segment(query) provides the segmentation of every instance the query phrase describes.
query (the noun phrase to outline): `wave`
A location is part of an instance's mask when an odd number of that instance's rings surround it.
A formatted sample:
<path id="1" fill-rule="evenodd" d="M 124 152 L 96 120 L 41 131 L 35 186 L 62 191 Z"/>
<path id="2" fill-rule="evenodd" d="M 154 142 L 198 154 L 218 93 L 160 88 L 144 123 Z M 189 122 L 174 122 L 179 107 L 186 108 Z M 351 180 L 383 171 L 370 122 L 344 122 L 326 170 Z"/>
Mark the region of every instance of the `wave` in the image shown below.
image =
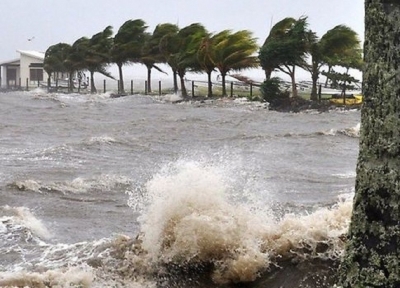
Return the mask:
<path id="1" fill-rule="evenodd" d="M 142 214 L 139 218 L 140 229 L 131 236 L 120 235 L 92 242 L 65 244 L 45 245 L 41 253 L 27 262 L 9 268 L 10 274 L 0 273 L 0 285 L 14 285 L 35 279 L 37 287 L 45 287 L 46 283 L 54 283 L 60 287 L 78 286 L 89 287 L 207 287 L 219 287 L 233 283 L 247 282 L 249 287 L 300 287 L 299 283 L 308 283 L 310 287 L 327 287 L 333 280 L 334 270 L 338 264 L 343 252 L 352 209 L 352 195 L 341 195 L 336 203 L 331 205 L 297 213 L 284 213 L 280 217 L 274 212 L 275 202 L 264 199 L 259 199 L 248 191 L 236 191 L 229 164 L 217 164 L 181 159 L 164 167 L 143 186 L 129 192 L 128 206 Z M 75 269 L 81 273 L 69 274 L 68 269 Z"/>
<path id="2" fill-rule="evenodd" d="M 342 129 L 335 129 L 333 128 L 329 130 L 316 132 L 307 134 L 289 133 L 284 134 L 284 137 L 298 137 L 296 136 L 304 137 L 325 136 L 338 136 L 342 135 L 343 136 L 347 136 L 353 138 L 359 138 L 360 136 L 360 124 L 359 122 L 356 126 Z"/>
<path id="3" fill-rule="evenodd" d="M 31 179 L 14 181 L 7 186 L 22 191 L 30 191 L 39 193 L 52 192 L 67 194 L 80 194 L 91 193 L 97 191 L 110 191 L 110 192 L 123 190 L 129 188 L 132 184 L 132 180 L 128 177 L 117 175 L 104 174 L 91 178 L 78 177 L 70 181 L 44 183 L 40 181 Z"/>
<path id="4" fill-rule="evenodd" d="M 300 261 L 315 259 L 336 261 L 341 255 L 344 247 L 344 236 L 347 231 L 352 207 L 351 201 L 342 200 L 330 208 L 321 208 L 311 213 L 304 215 L 286 214 L 282 219 L 275 219 L 269 207 L 255 207 L 250 203 L 239 203 L 231 202 L 228 197 L 229 187 L 223 180 L 218 169 L 192 162 L 177 164 L 169 174 L 164 172 L 155 176 L 146 186 L 146 202 L 150 203 L 139 220 L 141 224 L 140 248 L 145 250 L 151 264 L 179 267 L 212 265 L 211 277 L 215 283 L 248 282 L 254 281 L 262 273 L 274 268 L 285 259 Z M 130 204 L 138 202 L 137 194 L 131 196 Z"/>
<path id="5" fill-rule="evenodd" d="M 93 278 L 90 272 L 84 271 L 82 268 L 73 267 L 67 268 L 54 270 L 50 270 L 43 273 L 33 272 L 19 272 L 15 273 L 7 272 L 0 272 L 0 287 L 29 287 L 33 288 L 52 287 L 80 287 L 84 288 L 88 287 L 92 287 Z"/>
<path id="6" fill-rule="evenodd" d="M 332 129 L 328 131 L 324 132 L 320 132 L 324 135 L 333 136 L 339 135 L 342 135 L 354 138 L 359 138 L 360 136 L 360 124 L 359 122 L 356 126 L 348 128 L 342 129 Z"/>
<path id="7" fill-rule="evenodd" d="M 0 209 L 0 256 L 0 271 L 9 270 L 3 267 L 3 266 L 18 262 L 27 262 L 36 252 L 36 250 L 40 250 L 45 244 L 45 241 L 51 239 L 53 235 L 47 228 L 42 221 L 35 216 L 27 207 L 18 207 L 2 206 Z"/>

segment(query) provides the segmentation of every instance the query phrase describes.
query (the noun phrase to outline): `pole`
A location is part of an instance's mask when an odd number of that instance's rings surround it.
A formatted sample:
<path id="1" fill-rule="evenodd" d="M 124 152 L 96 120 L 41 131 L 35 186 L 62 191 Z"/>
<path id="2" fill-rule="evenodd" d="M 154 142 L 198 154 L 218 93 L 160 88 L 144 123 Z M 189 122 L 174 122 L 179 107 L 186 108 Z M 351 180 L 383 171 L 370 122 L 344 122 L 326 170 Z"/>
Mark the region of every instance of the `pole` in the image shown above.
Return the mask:
<path id="1" fill-rule="evenodd" d="M 159 96 L 161 96 L 162 92 L 161 91 L 162 87 L 161 80 L 159 82 Z"/>

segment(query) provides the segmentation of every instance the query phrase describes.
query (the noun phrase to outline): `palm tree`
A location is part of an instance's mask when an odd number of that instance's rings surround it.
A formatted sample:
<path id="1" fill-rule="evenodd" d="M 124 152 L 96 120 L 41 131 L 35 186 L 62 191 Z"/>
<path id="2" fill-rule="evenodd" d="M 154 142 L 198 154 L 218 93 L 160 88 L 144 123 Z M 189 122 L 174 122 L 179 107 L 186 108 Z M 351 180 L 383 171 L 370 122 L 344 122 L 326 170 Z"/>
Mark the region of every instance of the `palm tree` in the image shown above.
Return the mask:
<path id="1" fill-rule="evenodd" d="M 287 17 L 275 24 L 271 29 L 268 37 L 267 37 L 259 51 L 260 64 L 265 73 L 266 80 L 270 79 L 273 71 L 281 64 L 280 59 L 275 55 L 278 51 L 275 46 L 279 44 L 278 40 L 284 37 L 288 32 L 293 25 L 295 23 L 296 19 L 289 17 Z"/>
<path id="2" fill-rule="evenodd" d="M 194 23 L 181 29 L 178 33 L 179 44 L 179 48 L 178 53 L 175 54 L 177 67 L 177 73 L 180 78 L 181 90 L 183 97 L 187 97 L 187 91 L 185 85 L 185 75 L 188 70 L 195 71 L 199 71 L 200 68 L 197 57 L 197 53 L 200 47 L 201 43 L 203 39 L 207 34 L 206 28 L 202 24 L 198 23 Z"/>
<path id="3" fill-rule="evenodd" d="M 110 51 L 112 47 L 113 43 L 112 34 L 113 34 L 111 26 L 107 26 L 103 31 L 96 34 L 92 36 L 89 40 L 87 44 L 87 49 L 85 60 L 84 58 L 86 68 L 89 70 L 90 74 L 91 93 L 96 93 L 97 91 L 95 86 L 94 77 L 94 73 L 97 72 L 102 74 L 108 77 L 113 78 L 105 69 L 107 64 L 110 63 Z"/>
<path id="4" fill-rule="evenodd" d="M 124 84 L 122 66 L 128 62 L 139 63 L 141 58 L 143 45 L 146 38 L 145 31 L 147 28 L 144 21 L 140 19 L 134 20 L 129 20 L 124 23 L 119 29 L 117 33 L 114 38 L 113 46 L 111 50 L 111 61 L 117 64 L 119 72 L 119 92 L 124 94 Z"/>
<path id="5" fill-rule="evenodd" d="M 69 75 L 69 92 L 72 92 L 74 86 L 73 79 L 73 75 L 78 71 L 87 70 L 86 60 L 89 48 L 88 49 L 90 39 L 86 37 L 81 37 L 72 44 L 70 52 L 65 62 L 66 66 L 68 67 Z"/>
<path id="6" fill-rule="evenodd" d="M 200 68 L 197 59 L 197 51 L 198 51 L 202 40 L 207 34 L 205 27 L 199 23 L 194 23 L 181 29 L 176 33 L 172 32 L 167 34 L 161 39 L 160 46 L 161 51 L 165 57 L 174 74 L 174 88 L 177 93 L 177 82 L 176 75 L 178 75 L 180 79 L 182 97 L 187 97 L 187 89 L 186 91 L 184 76 L 188 70 L 198 71 Z"/>
<path id="7" fill-rule="evenodd" d="M 289 17 L 278 22 L 272 29 L 260 50 L 259 56 L 261 67 L 265 70 L 267 81 L 275 68 L 290 76 L 292 84 L 292 95 L 293 97 L 297 96 L 297 90 L 295 78 L 295 70 L 296 66 L 302 67 L 302 68 L 307 66 L 306 58 L 308 51 L 310 35 L 309 30 L 307 30 L 307 17 L 303 17 L 297 20 L 293 18 Z"/>
<path id="8" fill-rule="evenodd" d="M 258 48 L 255 38 L 252 37 L 252 33 L 247 30 L 243 30 L 233 33 L 229 30 L 225 30 L 220 32 L 213 37 L 213 47 L 214 51 L 212 54 L 212 60 L 219 71 L 221 75 L 222 83 L 222 95 L 226 97 L 226 76 L 229 71 L 240 71 L 246 69 L 258 67 L 259 63 L 257 57 L 254 55 Z"/>
<path id="9" fill-rule="evenodd" d="M 399 98 L 400 84 L 399 77 L 400 55 L 398 45 L 400 37 L 399 22 L 400 12 L 398 0 L 365 0 L 365 37 L 364 52 L 365 66 L 363 76 L 363 91 L 365 101 L 361 111 L 361 124 L 359 152 L 356 169 L 357 173 L 355 181 L 355 193 L 353 201 L 351 221 L 348 232 L 345 250 L 338 272 L 338 287 L 348 288 L 359 287 L 400 287 L 400 232 L 399 228 L 400 220 L 399 206 L 400 198 L 400 172 L 398 168 L 400 164 L 399 142 L 400 126 L 399 116 L 400 112 Z"/>
<path id="10" fill-rule="evenodd" d="M 54 45 L 53 45 L 48 48 L 45 53 L 44 65 L 44 69 L 48 75 L 48 80 L 47 78 L 48 85 L 49 89 L 51 85 L 51 75 L 58 72 L 65 73 L 69 72 L 66 62 L 71 51 L 71 45 L 64 43 L 59 43 Z M 53 77 L 56 78 L 56 76 Z"/>
<path id="11" fill-rule="evenodd" d="M 213 43 L 214 43 L 215 39 L 214 40 L 215 35 L 207 34 L 203 39 L 200 45 L 200 47 L 197 54 L 198 62 L 200 66 L 200 69 L 206 73 L 207 75 L 208 88 L 208 92 L 207 96 L 209 97 L 213 96 L 212 85 L 211 72 L 215 71 L 216 65 L 213 60 L 215 57 L 214 55 L 215 51 Z"/>
<path id="12" fill-rule="evenodd" d="M 166 33 L 161 37 L 159 44 L 159 49 L 164 60 L 171 68 L 172 72 L 173 80 L 174 91 L 176 94 L 178 90 L 177 77 L 177 67 L 175 54 L 179 51 L 179 42 L 178 35 L 179 29 L 176 25 L 170 24 L 164 24 L 169 25 L 167 29 L 165 29 Z"/>
<path id="13" fill-rule="evenodd" d="M 145 33 L 145 43 L 142 52 L 141 62 L 147 67 L 147 83 L 148 87 L 147 88 L 150 93 L 151 91 L 151 73 L 152 67 L 161 72 L 165 73 L 160 67 L 155 64 L 158 63 L 166 63 L 166 60 L 163 54 L 160 50 L 160 42 L 163 37 L 168 34 L 174 32 L 178 32 L 179 28 L 175 25 L 167 23 L 157 25 L 152 34 L 148 33 Z"/>
<path id="14" fill-rule="evenodd" d="M 328 73 L 330 73 L 333 66 L 337 65 L 346 67 L 347 66 L 358 67 L 360 68 L 362 60 L 361 54 L 360 41 L 358 38 L 357 33 L 350 28 L 344 25 L 338 25 L 328 31 L 319 40 L 316 36 L 310 39 L 310 46 L 309 53 L 311 56 L 311 66 L 303 67 L 311 73 L 312 83 L 311 100 L 317 100 L 317 82 L 323 66 L 328 64 Z M 348 61 L 357 61 L 351 65 Z"/>

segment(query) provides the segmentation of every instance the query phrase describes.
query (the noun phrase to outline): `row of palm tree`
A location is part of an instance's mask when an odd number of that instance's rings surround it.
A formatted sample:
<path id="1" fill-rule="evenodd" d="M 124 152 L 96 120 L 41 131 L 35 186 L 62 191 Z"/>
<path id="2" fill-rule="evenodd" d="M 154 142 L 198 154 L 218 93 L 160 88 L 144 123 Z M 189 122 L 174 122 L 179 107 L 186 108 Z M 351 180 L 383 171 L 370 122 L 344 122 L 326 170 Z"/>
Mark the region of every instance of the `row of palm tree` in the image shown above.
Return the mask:
<path id="1" fill-rule="evenodd" d="M 50 78 L 53 73 L 66 73 L 73 75 L 80 71 L 89 71 L 91 92 L 96 92 L 94 73 L 98 72 L 108 77 L 113 78 L 107 70 L 107 65 L 116 64 L 118 68 L 119 88 L 120 93 L 124 93 L 123 67 L 128 64 L 139 63 L 147 66 L 147 89 L 151 93 L 151 76 L 152 68 L 165 73 L 157 64 L 166 64 L 171 68 L 175 92 L 178 92 L 178 77 L 179 77 L 182 96 L 187 97 L 184 78 L 187 72 L 207 73 L 208 79 L 208 96 L 213 96 L 211 76 L 212 72 L 218 71 L 221 76 L 222 86 L 222 94 L 226 96 L 226 77 L 229 72 L 242 70 L 261 66 L 265 72 L 266 80 L 270 79 L 272 72 L 278 70 L 289 75 L 292 79 L 293 95 L 297 95 L 295 80 L 295 68 L 300 67 L 310 72 L 313 83 L 311 99 L 317 99 L 317 82 L 323 66 L 328 67 L 328 72 L 335 66 L 361 69 L 362 61 L 362 51 L 357 34 L 349 27 L 342 25 L 338 25 L 319 38 L 308 27 L 307 17 L 302 17 L 298 19 L 287 17 L 276 24 L 271 30 L 263 45 L 259 47 L 251 32 L 247 30 L 236 31 L 226 30 L 216 33 L 210 33 L 201 23 L 194 23 L 180 29 L 177 25 L 169 23 L 158 24 L 152 33 L 148 32 L 146 24 L 142 19 L 129 20 L 124 23 L 113 37 L 112 27 L 108 26 L 102 31 L 89 38 L 85 37 L 80 38 L 71 45 L 64 43 L 59 43 L 49 47 L 45 54 L 44 67 Z M 74 87 L 71 82 L 69 87 Z"/>
<path id="2" fill-rule="evenodd" d="M 172 71 L 174 87 L 175 92 L 178 91 L 178 77 L 179 77 L 182 96 L 187 97 L 187 91 L 185 87 L 185 76 L 188 71 L 201 73 L 205 72 L 208 76 L 208 95 L 212 96 L 211 72 L 218 70 L 222 78 L 223 94 L 226 95 L 225 78 L 228 72 L 251 68 L 258 66 L 258 60 L 255 54 L 258 48 L 256 41 L 249 30 L 243 30 L 236 32 L 225 30 L 215 34 L 209 33 L 201 23 L 194 23 L 180 29 L 177 25 L 166 23 L 157 25 L 152 34 L 147 31 L 146 23 L 141 19 L 125 21 L 113 38 L 112 27 L 108 26 L 101 32 L 94 35 L 90 38 L 84 37 L 78 39 L 71 45 L 64 43 L 56 44 L 48 48 L 45 54 L 44 67 L 50 78 L 53 73 L 67 73 L 71 75 L 79 71 L 86 70 L 90 72 L 91 85 L 91 92 L 96 92 L 94 81 L 94 73 L 97 72 L 109 77 L 113 77 L 106 71 L 107 65 L 114 63 L 118 68 L 120 93 L 124 93 L 123 66 L 132 63 L 140 63 L 147 67 L 147 79 L 148 91 L 151 92 L 151 72 L 153 68 L 165 73 L 157 64 L 163 63 L 168 64 Z M 72 81 L 72 77 L 68 78 Z"/>
<path id="3" fill-rule="evenodd" d="M 292 83 L 292 95 L 296 97 L 297 93 L 295 74 L 296 66 L 310 72 L 312 81 L 311 100 L 317 100 L 317 83 L 323 67 L 327 67 L 329 71 L 325 71 L 325 75 L 329 75 L 333 67 L 338 66 L 345 67 L 347 74 L 350 68 L 361 70 L 363 65 L 362 55 L 362 51 L 357 33 L 349 27 L 344 25 L 338 25 L 326 32 L 321 38 L 317 37 L 316 33 L 308 28 L 307 16 L 299 19 L 288 17 L 280 21 L 274 25 L 259 52 L 259 58 L 261 66 L 265 72 L 266 79 L 269 80 L 273 71 L 278 70 L 290 76 Z"/>

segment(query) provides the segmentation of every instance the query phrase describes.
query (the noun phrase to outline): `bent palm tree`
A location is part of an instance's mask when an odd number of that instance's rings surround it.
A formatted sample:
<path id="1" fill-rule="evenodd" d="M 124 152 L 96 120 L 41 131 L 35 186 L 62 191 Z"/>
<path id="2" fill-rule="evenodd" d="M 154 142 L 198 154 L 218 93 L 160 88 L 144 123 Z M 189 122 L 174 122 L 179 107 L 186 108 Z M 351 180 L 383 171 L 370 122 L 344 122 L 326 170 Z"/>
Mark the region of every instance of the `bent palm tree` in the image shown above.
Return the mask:
<path id="1" fill-rule="evenodd" d="M 215 70 L 216 66 L 213 60 L 215 57 L 213 56 L 215 52 L 213 45 L 213 43 L 214 37 L 210 34 L 206 36 L 205 36 L 201 42 L 197 55 L 199 65 L 201 70 L 205 72 L 207 75 L 208 92 L 207 96 L 210 97 L 213 95 L 212 86 L 211 73 Z"/>
<path id="2" fill-rule="evenodd" d="M 91 93 L 96 93 L 96 89 L 94 79 L 94 73 L 97 72 L 102 74 L 108 77 L 113 78 L 110 73 L 106 71 L 106 66 L 110 61 L 110 51 L 112 47 L 113 39 L 111 38 L 112 34 L 112 27 L 108 25 L 103 31 L 92 36 L 92 37 L 87 44 L 87 51 L 85 59 L 85 67 L 89 70 L 90 74 Z"/>
<path id="3" fill-rule="evenodd" d="M 134 20 L 129 20 L 124 23 L 119 29 L 117 33 L 114 38 L 113 46 L 111 50 L 111 61 L 117 64 L 119 73 L 119 89 L 120 93 L 124 93 L 124 84 L 122 66 L 129 62 L 140 62 L 140 58 L 142 54 L 142 48 L 144 44 L 145 38 L 145 31 L 147 28 L 144 21 L 140 19 Z"/>
<path id="4" fill-rule="evenodd" d="M 162 55 L 163 60 L 171 67 L 173 79 L 174 92 L 177 93 L 178 89 L 177 78 L 177 69 L 176 58 L 173 56 L 179 51 L 179 42 L 178 35 L 179 29 L 176 25 L 170 24 L 165 25 L 172 25 L 167 28 L 165 34 L 161 38 L 159 44 L 159 48 Z"/>
<path id="5" fill-rule="evenodd" d="M 309 67 L 305 67 L 311 74 L 312 82 L 311 100 L 317 100 L 317 83 L 322 66 L 328 65 L 328 73 L 330 72 L 331 68 L 336 65 L 343 66 L 350 65 L 354 67 L 360 67 L 362 61 L 360 43 L 356 32 L 350 28 L 344 25 L 338 25 L 325 33 L 319 41 L 316 37 L 310 41 L 310 48 L 309 52 L 311 56 L 311 64 Z M 350 57 L 351 61 L 355 61 L 358 63 L 348 64 L 344 63 L 349 63 Z"/>
<path id="6" fill-rule="evenodd" d="M 295 70 L 296 66 L 302 67 L 302 68 L 307 66 L 306 59 L 308 51 L 310 35 L 309 30 L 307 30 L 308 23 L 306 17 L 303 17 L 297 20 L 293 18 L 289 17 L 277 23 L 271 30 L 269 35 L 265 41 L 259 52 L 259 57 L 261 66 L 265 71 L 267 80 L 269 79 L 273 70 L 277 69 L 290 76 L 292 84 L 292 96 L 297 96 L 297 91 L 295 79 Z"/>
<path id="7" fill-rule="evenodd" d="M 48 75 L 48 80 L 47 78 L 48 85 L 49 89 L 51 85 L 51 77 L 53 73 L 59 73 L 57 72 L 66 73 L 70 72 L 67 65 L 66 66 L 66 61 L 68 57 L 71 52 L 71 45 L 64 43 L 60 43 L 53 45 L 48 48 L 45 53 L 44 64 L 44 69 Z M 56 78 L 56 76 L 53 77 Z"/>
<path id="8" fill-rule="evenodd" d="M 221 75 L 222 83 L 222 95 L 226 97 L 226 76 L 229 71 L 240 71 L 246 69 L 259 67 L 258 59 L 254 54 L 258 48 L 255 38 L 252 37 L 252 33 L 247 30 L 242 30 L 232 34 L 230 30 L 225 30 L 220 32 L 213 37 L 213 47 L 214 51 L 212 54 L 212 60 L 219 71 Z"/>

